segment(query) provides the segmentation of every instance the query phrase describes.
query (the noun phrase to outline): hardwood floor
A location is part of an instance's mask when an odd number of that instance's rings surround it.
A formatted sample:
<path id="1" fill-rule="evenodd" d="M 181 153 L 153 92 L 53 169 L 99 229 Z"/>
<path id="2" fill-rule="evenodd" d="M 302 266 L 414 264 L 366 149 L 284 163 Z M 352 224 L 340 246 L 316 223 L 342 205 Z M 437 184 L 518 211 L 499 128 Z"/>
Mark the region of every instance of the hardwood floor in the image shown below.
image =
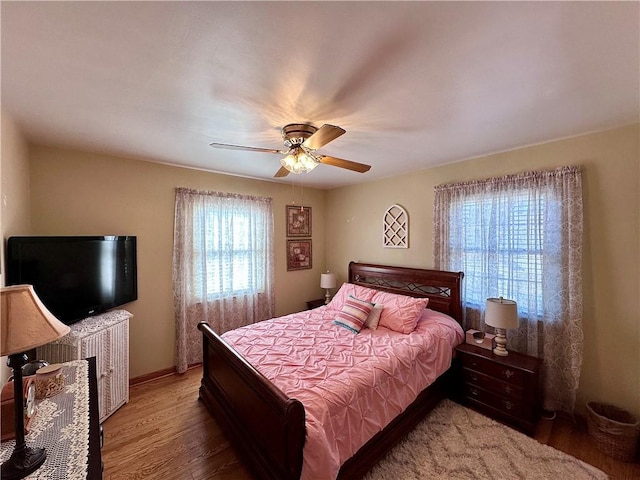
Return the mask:
<path id="1" fill-rule="evenodd" d="M 121 480 L 130 479 L 196 480 L 215 479 L 254 480 L 239 460 L 217 425 L 198 398 L 198 390 L 201 377 L 201 368 L 193 368 L 183 375 L 173 375 L 130 387 L 130 401 L 104 422 L 104 445 L 102 451 L 104 467 L 103 479 Z"/>
<path id="2" fill-rule="evenodd" d="M 201 372 L 201 368 L 193 368 L 183 375 L 172 375 L 131 387 L 129 402 L 104 422 L 104 444 L 102 455 L 105 468 L 103 478 L 109 480 L 141 479 L 186 480 L 224 479 L 229 480 L 254 480 L 238 458 L 216 423 L 197 399 Z M 577 425 L 565 418 L 559 418 L 553 421 L 540 420 L 536 432 L 536 439 L 595 466 L 606 472 L 612 480 L 640 479 L 640 464 L 619 462 L 598 451 L 582 422 Z"/>
<path id="3" fill-rule="evenodd" d="M 540 420 L 536 429 L 535 437 L 539 442 L 549 445 L 596 467 L 608 474 L 612 480 L 625 480 L 640 479 L 640 462 L 630 463 L 619 461 L 598 450 L 592 437 L 588 434 L 586 420 L 580 416 L 575 424 L 570 418 L 561 416 L 553 420 Z"/>

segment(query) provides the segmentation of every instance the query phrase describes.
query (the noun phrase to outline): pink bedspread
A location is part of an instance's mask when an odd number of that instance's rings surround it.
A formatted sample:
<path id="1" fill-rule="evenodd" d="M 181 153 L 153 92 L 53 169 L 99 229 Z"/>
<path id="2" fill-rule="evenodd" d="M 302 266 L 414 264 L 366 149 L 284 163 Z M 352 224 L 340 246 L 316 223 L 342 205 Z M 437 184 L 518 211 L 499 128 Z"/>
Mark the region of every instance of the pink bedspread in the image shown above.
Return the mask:
<path id="1" fill-rule="evenodd" d="M 403 335 L 380 326 L 377 330 L 364 329 L 357 335 L 332 323 L 336 313 L 327 306 L 265 321 L 225 333 L 222 338 L 288 396 L 300 400 L 305 407 L 307 434 L 304 450 L 302 478 L 306 480 L 324 480 L 335 479 L 341 465 L 372 437 L 408 406 L 419 393 L 450 367 L 453 347 L 463 341 L 463 332 L 459 324 L 446 315 L 426 309 L 413 333 Z"/>

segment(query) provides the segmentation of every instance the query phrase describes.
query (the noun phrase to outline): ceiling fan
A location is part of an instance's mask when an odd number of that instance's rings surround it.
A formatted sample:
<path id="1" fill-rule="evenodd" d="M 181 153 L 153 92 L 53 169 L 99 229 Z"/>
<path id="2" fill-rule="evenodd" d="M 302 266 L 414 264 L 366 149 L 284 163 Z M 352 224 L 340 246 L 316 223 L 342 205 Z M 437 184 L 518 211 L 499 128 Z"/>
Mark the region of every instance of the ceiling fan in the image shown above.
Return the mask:
<path id="1" fill-rule="evenodd" d="M 233 145 L 220 143 L 211 143 L 210 146 L 217 148 L 252 151 L 286 155 L 280 161 L 282 166 L 273 177 L 284 177 L 291 173 L 295 174 L 308 173 L 320 163 L 350 170 L 361 173 L 367 172 L 371 167 L 364 164 L 317 153 L 316 150 L 344 134 L 345 130 L 337 126 L 326 124 L 319 128 L 309 124 L 292 123 L 284 126 L 281 131 L 284 145 L 287 149 L 283 150 Z"/>

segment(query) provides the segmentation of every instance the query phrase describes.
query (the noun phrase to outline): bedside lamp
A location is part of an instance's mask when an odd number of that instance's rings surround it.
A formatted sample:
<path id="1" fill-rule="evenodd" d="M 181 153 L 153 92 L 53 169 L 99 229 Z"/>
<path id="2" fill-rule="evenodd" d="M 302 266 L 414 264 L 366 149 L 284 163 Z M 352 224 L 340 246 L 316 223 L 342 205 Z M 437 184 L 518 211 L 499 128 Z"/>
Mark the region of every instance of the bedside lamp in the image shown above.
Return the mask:
<path id="1" fill-rule="evenodd" d="M 501 298 L 488 298 L 486 302 L 485 319 L 485 324 L 496 328 L 496 339 L 495 337 L 496 346 L 493 351 L 494 354 L 501 356 L 507 356 L 508 352 L 506 348 L 506 329 L 518 327 L 517 305 L 515 301 Z"/>
<path id="2" fill-rule="evenodd" d="M 329 303 L 331 297 L 330 293 L 330 289 L 335 288 L 336 286 L 336 277 L 334 273 L 330 273 L 328 272 L 321 274 L 321 280 L 320 284 L 321 288 L 326 289 L 325 298 L 325 304 Z"/>
<path id="3" fill-rule="evenodd" d="M 10 457 L 1 466 L 0 478 L 7 480 L 22 479 L 39 468 L 47 458 L 45 448 L 31 448 L 26 445 L 24 429 L 24 406 L 22 368 L 28 358 L 24 352 L 50 342 L 67 334 L 71 330 L 68 326 L 60 322 L 44 305 L 37 296 L 31 285 L 16 285 L 18 286 L 3 287 L 0 292 L 1 296 L 1 350 L 0 355 L 8 357 L 7 365 L 12 369 L 14 389 L 16 438 L 14 449 Z"/>

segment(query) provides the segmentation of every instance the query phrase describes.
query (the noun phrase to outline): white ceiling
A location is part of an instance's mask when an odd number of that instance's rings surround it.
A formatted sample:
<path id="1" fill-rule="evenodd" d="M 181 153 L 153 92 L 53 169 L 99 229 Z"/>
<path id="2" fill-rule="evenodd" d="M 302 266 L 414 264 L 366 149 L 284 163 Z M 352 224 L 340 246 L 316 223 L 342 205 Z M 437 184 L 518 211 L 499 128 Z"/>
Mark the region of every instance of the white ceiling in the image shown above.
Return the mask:
<path id="1" fill-rule="evenodd" d="M 291 122 L 331 123 L 345 128 L 347 133 L 318 152 L 372 165 L 371 171 L 363 175 L 323 164 L 304 177 L 304 185 L 331 188 L 396 175 L 477 156 L 633 123 L 640 118 L 640 11 L 638 2 L 510 2 L 255 2 L 1 2 L 2 108 L 7 110 L 31 141 L 271 180 L 280 166 L 277 154 L 212 149 L 208 143 L 217 142 L 281 149 L 280 127 Z"/>

